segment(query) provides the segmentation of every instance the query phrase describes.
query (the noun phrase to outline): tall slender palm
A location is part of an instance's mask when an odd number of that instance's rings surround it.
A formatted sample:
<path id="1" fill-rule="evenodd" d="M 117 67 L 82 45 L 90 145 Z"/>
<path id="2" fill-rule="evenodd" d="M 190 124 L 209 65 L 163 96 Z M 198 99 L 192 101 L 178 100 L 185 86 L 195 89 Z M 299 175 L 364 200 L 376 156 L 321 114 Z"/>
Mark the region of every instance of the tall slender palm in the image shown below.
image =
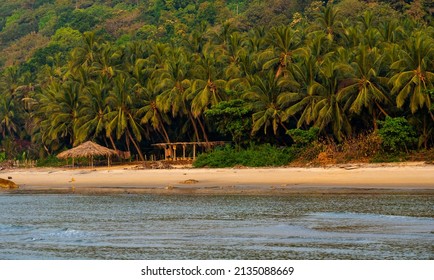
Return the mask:
<path id="1" fill-rule="evenodd" d="M 348 117 L 337 97 L 340 82 L 342 79 L 343 74 L 350 70 L 349 66 L 330 61 L 330 62 L 324 64 L 321 70 L 320 85 L 316 89 L 321 97 L 315 105 L 312 112 L 315 126 L 322 130 L 330 127 L 337 140 L 342 141 L 344 137 L 351 133 L 351 128 Z"/>
<path id="2" fill-rule="evenodd" d="M 88 87 L 85 89 L 81 108 L 79 110 L 79 119 L 77 123 L 76 144 L 81 143 L 89 139 L 94 139 L 102 136 L 104 137 L 108 134 L 106 133 L 107 121 L 107 115 L 110 109 L 107 103 L 107 99 L 109 95 L 109 91 L 111 84 L 106 76 L 96 81 L 91 81 Z M 114 149 L 116 149 L 116 146 L 110 133 L 108 136 Z"/>
<path id="3" fill-rule="evenodd" d="M 218 52 L 212 48 L 209 44 L 204 50 L 199 58 L 195 61 L 196 64 L 193 70 L 194 80 L 190 92 L 190 98 L 192 101 L 191 109 L 193 114 L 196 118 L 201 115 L 208 106 L 216 104 L 225 98 L 225 90 L 226 82 L 223 78 L 222 66 L 226 58 L 222 52 Z"/>
<path id="4" fill-rule="evenodd" d="M 141 104 L 137 111 L 136 110 L 136 114 L 141 120 L 141 124 L 149 124 L 158 132 L 163 136 L 164 142 L 171 143 L 170 138 L 165 128 L 165 122 L 168 124 L 169 120 L 165 114 L 160 111 L 157 105 L 157 97 L 159 96 L 160 92 L 157 86 L 158 81 L 155 79 L 147 79 L 145 87 L 137 87 L 138 96 Z"/>
<path id="5" fill-rule="evenodd" d="M 130 142 L 133 144 L 142 161 L 145 160 L 138 144 L 142 139 L 143 128 L 141 127 L 140 122 L 137 118 L 135 105 L 138 101 L 133 93 L 135 82 L 132 78 L 125 74 L 121 73 L 114 78 L 114 84 L 107 99 L 107 103 L 110 107 L 110 111 L 106 114 L 107 118 L 107 138 L 114 133 L 117 140 L 118 140 L 124 137 L 128 147 Z"/>
<path id="6" fill-rule="evenodd" d="M 192 85 L 188 90 L 187 97 L 190 102 L 190 109 L 192 114 L 201 128 L 202 134 L 205 141 L 208 141 L 208 139 L 203 116 L 203 112 L 211 106 L 216 104 L 226 99 L 226 86 L 227 82 L 224 78 L 223 66 L 227 63 L 227 58 L 220 48 L 215 48 L 211 44 L 207 44 L 200 54 L 194 54 L 195 58 L 194 62 L 195 64 L 191 72 L 192 74 Z"/>
<path id="7" fill-rule="evenodd" d="M 318 101 L 322 99 L 322 94 L 320 89 L 322 85 L 320 80 L 323 64 L 327 63 L 332 59 L 334 54 L 332 44 L 327 38 L 326 34 L 321 31 L 314 31 L 307 38 L 305 50 L 306 55 L 299 55 L 297 58 L 297 63 L 293 64 L 293 67 L 291 68 L 292 74 L 299 85 L 299 89 L 297 94 L 284 94 L 278 98 L 282 99 L 279 102 L 285 105 L 285 111 L 288 116 L 295 116 L 298 120 L 297 127 L 301 127 L 305 124 L 309 124 L 314 122 L 314 117 L 313 110 Z"/>
<path id="8" fill-rule="evenodd" d="M 154 72 L 154 76 L 158 81 L 158 87 L 161 91 L 161 93 L 157 98 L 157 107 L 160 108 L 165 114 L 170 112 L 173 118 L 185 116 L 188 116 L 189 123 L 193 128 L 196 141 L 200 141 L 200 136 L 196 121 L 190 108 L 191 106 L 190 101 L 188 98 L 188 93 L 192 85 L 192 81 L 190 77 L 192 65 L 191 61 L 192 57 L 191 53 L 186 51 L 182 48 L 177 48 L 169 52 L 163 69 Z"/>

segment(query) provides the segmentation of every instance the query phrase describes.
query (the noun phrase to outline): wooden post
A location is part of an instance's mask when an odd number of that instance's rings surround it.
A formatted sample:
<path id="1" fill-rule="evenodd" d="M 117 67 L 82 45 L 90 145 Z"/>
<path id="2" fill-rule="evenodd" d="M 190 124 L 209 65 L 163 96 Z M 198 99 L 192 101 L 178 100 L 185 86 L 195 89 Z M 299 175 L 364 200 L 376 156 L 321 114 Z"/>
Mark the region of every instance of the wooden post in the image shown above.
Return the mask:
<path id="1" fill-rule="evenodd" d="M 182 145 L 183 149 L 183 160 L 185 160 L 186 156 L 186 144 L 184 144 Z"/>
<path id="2" fill-rule="evenodd" d="M 171 146 L 173 147 L 173 160 L 176 161 L 177 159 L 177 155 L 176 151 L 177 149 L 176 145 Z"/>
<path id="3" fill-rule="evenodd" d="M 193 144 L 193 160 L 195 160 L 196 156 L 196 144 Z"/>

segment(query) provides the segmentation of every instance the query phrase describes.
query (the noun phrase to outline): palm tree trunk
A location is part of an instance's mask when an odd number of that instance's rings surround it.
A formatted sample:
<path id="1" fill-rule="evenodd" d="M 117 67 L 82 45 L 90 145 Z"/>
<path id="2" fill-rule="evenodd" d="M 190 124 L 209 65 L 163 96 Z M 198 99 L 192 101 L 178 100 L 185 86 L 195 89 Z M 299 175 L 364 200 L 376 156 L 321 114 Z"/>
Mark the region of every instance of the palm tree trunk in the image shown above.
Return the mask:
<path id="1" fill-rule="evenodd" d="M 378 129 L 377 119 L 377 115 L 375 109 L 373 109 L 373 123 L 374 131 L 377 131 Z"/>
<path id="2" fill-rule="evenodd" d="M 280 121 L 279 119 L 280 123 L 285 130 L 285 132 L 289 130 L 288 129 L 281 120 Z"/>
<path id="3" fill-rule="evenodd" d="M 135 141 L 132 136 L 130 132 L 129 131 L 128 129 L 127 132 L 126 130 L 127 135 L 135 147 L 138 153 L 141 160 L 142 161 L 144 161 L 144 158 L 142 153 L 140 149 Z"/>
<path id="4" fill-rule="evenodd" d="M 158 117 L 160 120 L 160 130 L 164 133 L 162 133 L 164 138 L 165 138 L 166 143 L 170 143 L 170 139 L 166 130 L 163 123 L 160 113 L 157 110 Z"/>
<path id="5" fill-rule="evenodd" d="M 200 140 L 198 129 L 195 121 L 191 112 L 189 110 L 188 115 L 189 117 L 194 129 L 196 138 L 196 141 L 199 142 Z"/>
<path id="6" fill-rule="evenodd" d="M 160 129 L 159 130 L 162 135 L 164 138 L 166 143 L 170 143 L 170 140 L 166 130 L 164 127 L 164 125 L 161 125 Z"/>
<path id="7" fill-rule="evenodd" d="M 197 118 L 197 119 L 202 131 L 204 138 L 205 142 L 209 142 L 205 129 L 205 128 L 203 124 L 200 119 L 200 117 Z"/>
<path id="8" fill-rule="evenodd" d="M 117 148 L 111 135 L 109 135 L 109 138 L 112 145 L 113 149 L 117 151 Z"/>
<path id="9" fill-rule="evenodd" d="M 386 113 L 380 105 L 379 105 L 377 101 L 375 101 L 376 104 L 380 111 L 386 116 L 388 116 L 387 111 Z"/>

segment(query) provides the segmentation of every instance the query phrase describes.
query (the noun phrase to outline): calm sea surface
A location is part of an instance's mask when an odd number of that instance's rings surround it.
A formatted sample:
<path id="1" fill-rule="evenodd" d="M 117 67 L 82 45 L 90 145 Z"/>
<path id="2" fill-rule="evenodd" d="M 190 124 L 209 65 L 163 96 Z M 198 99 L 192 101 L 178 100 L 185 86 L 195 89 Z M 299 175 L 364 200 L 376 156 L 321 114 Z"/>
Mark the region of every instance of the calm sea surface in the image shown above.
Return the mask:
<path id="1" fill-rule="evenodd" d="M 296 195 L 279 197 L 267 196 L 178 196 L 132 195 L 99 196 L 77 195 L 5 195 L 0 195 L 0 259 L 434 259 L 434 195 Z"/>

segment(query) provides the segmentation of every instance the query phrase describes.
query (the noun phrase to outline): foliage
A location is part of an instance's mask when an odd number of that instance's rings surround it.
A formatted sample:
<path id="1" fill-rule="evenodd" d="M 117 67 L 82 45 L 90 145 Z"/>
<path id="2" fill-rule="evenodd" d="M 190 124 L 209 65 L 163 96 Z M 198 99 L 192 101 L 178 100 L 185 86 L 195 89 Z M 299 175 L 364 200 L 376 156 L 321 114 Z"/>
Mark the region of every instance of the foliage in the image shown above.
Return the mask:
<path id="1" fill-rule="evenodd" d="M 49 157 L 42 158 L 37 161 L 37 167 L 60 167 L 65 165 L 65 161 L 63 161 L 59 160 L 56 156 L 47 156 Z"/>
<path id="2" fill-rule="evenodd" d="M 234 99 L 236 100 L 223 101 L 213 106 L 205 112 L 205 115 L 210 122 L 215 124 L 217 131 L 223 135 L 230 135 L 235 144 L 238 145 L 248 140 L 248 137 L 246 140 L 246 135 L 248 135 L 252 128 L 251 120 L 249 116 L 251 115 L 251 110 L 248 109 L 245 101 L 238 99 Z"/>
<path id="3" fill-rule="evenodd" d="M 379 125 L 382 127 L 378 130 L 378 134 L 381 138 L 382 142 L 382 146 L 386 152 L 403 152 L 413 148 L 417 142 L 417 138 L 415 136 L 415 132 L 413 127 L 409 125 L 408 121 L 402 117 L 390 118 L 392 117 L 386 117 L 385 121 L 378 121 Z"/>
<path id="4" fill-rule="evenodd" d="M 403 131 L 392 137 L 382 137 L 384 154 L 415 148 L 413 138 L 419 138 L 419 147 L 428 150 L 434 146 L 433 86 L 434 82 L 434 31 L 429 1 L 377 1 L 345 0 L 333 2 L 284 0 L 260 1 L 233 0 L 201 1 L 118 1 L 13 0 L 0 2 L 0 140 L 32 142 L 36 150 L 30 157 L 51 155 L 87 140 L 93 140 L 105 145 L 138 154 L 143 159 L 142 150 L 157 142 L 232 140 L 237 149 L 257 143 L 238 156 L 252 166 L 262 161 L 252 155 L 268 145 L 290 146 L 291 155 L 299 154 L 312 159 L 322 156 L 326 160 L 342 161 L 375 156 L 378 142 L 377 126 L 386 131 L 387 116 L 403 117 L 416 129 L 407 135 Z M 10 157 L 18 157 L 22 153 L 17 150 Z M 316 139 L 327 139 L 327 146 Z M 409 128 L 400 122 L 397 127 Z"/>
<path id="5" fill-rule="evenodd" d="M 201 154 L 194 163 L 194 167 L 214 167 L 218 168 L 240 166 L 252 167 L 269 166 L 282 166 L 286 165 L 294 159 L 294 150 L 290 148 L 279 148 L 266 144 L 267 145 L 252 146 L 247 149 L 237 150 L 230 146 L 226 146 L 223 148 L 219 148 L 211 152 L 205 154 Z"/>
<path id="6" fill-rule="evenodd" d="M 309 128 L 309 130 L 303 130 L 298 128 L 294 129 L 287 130 L 287 134 L 290 135 L 296 146 L 301 147 L 305 147 L 313 143 L 313 142 L 318 140 L 319 128 L 313 127 Z"/>

